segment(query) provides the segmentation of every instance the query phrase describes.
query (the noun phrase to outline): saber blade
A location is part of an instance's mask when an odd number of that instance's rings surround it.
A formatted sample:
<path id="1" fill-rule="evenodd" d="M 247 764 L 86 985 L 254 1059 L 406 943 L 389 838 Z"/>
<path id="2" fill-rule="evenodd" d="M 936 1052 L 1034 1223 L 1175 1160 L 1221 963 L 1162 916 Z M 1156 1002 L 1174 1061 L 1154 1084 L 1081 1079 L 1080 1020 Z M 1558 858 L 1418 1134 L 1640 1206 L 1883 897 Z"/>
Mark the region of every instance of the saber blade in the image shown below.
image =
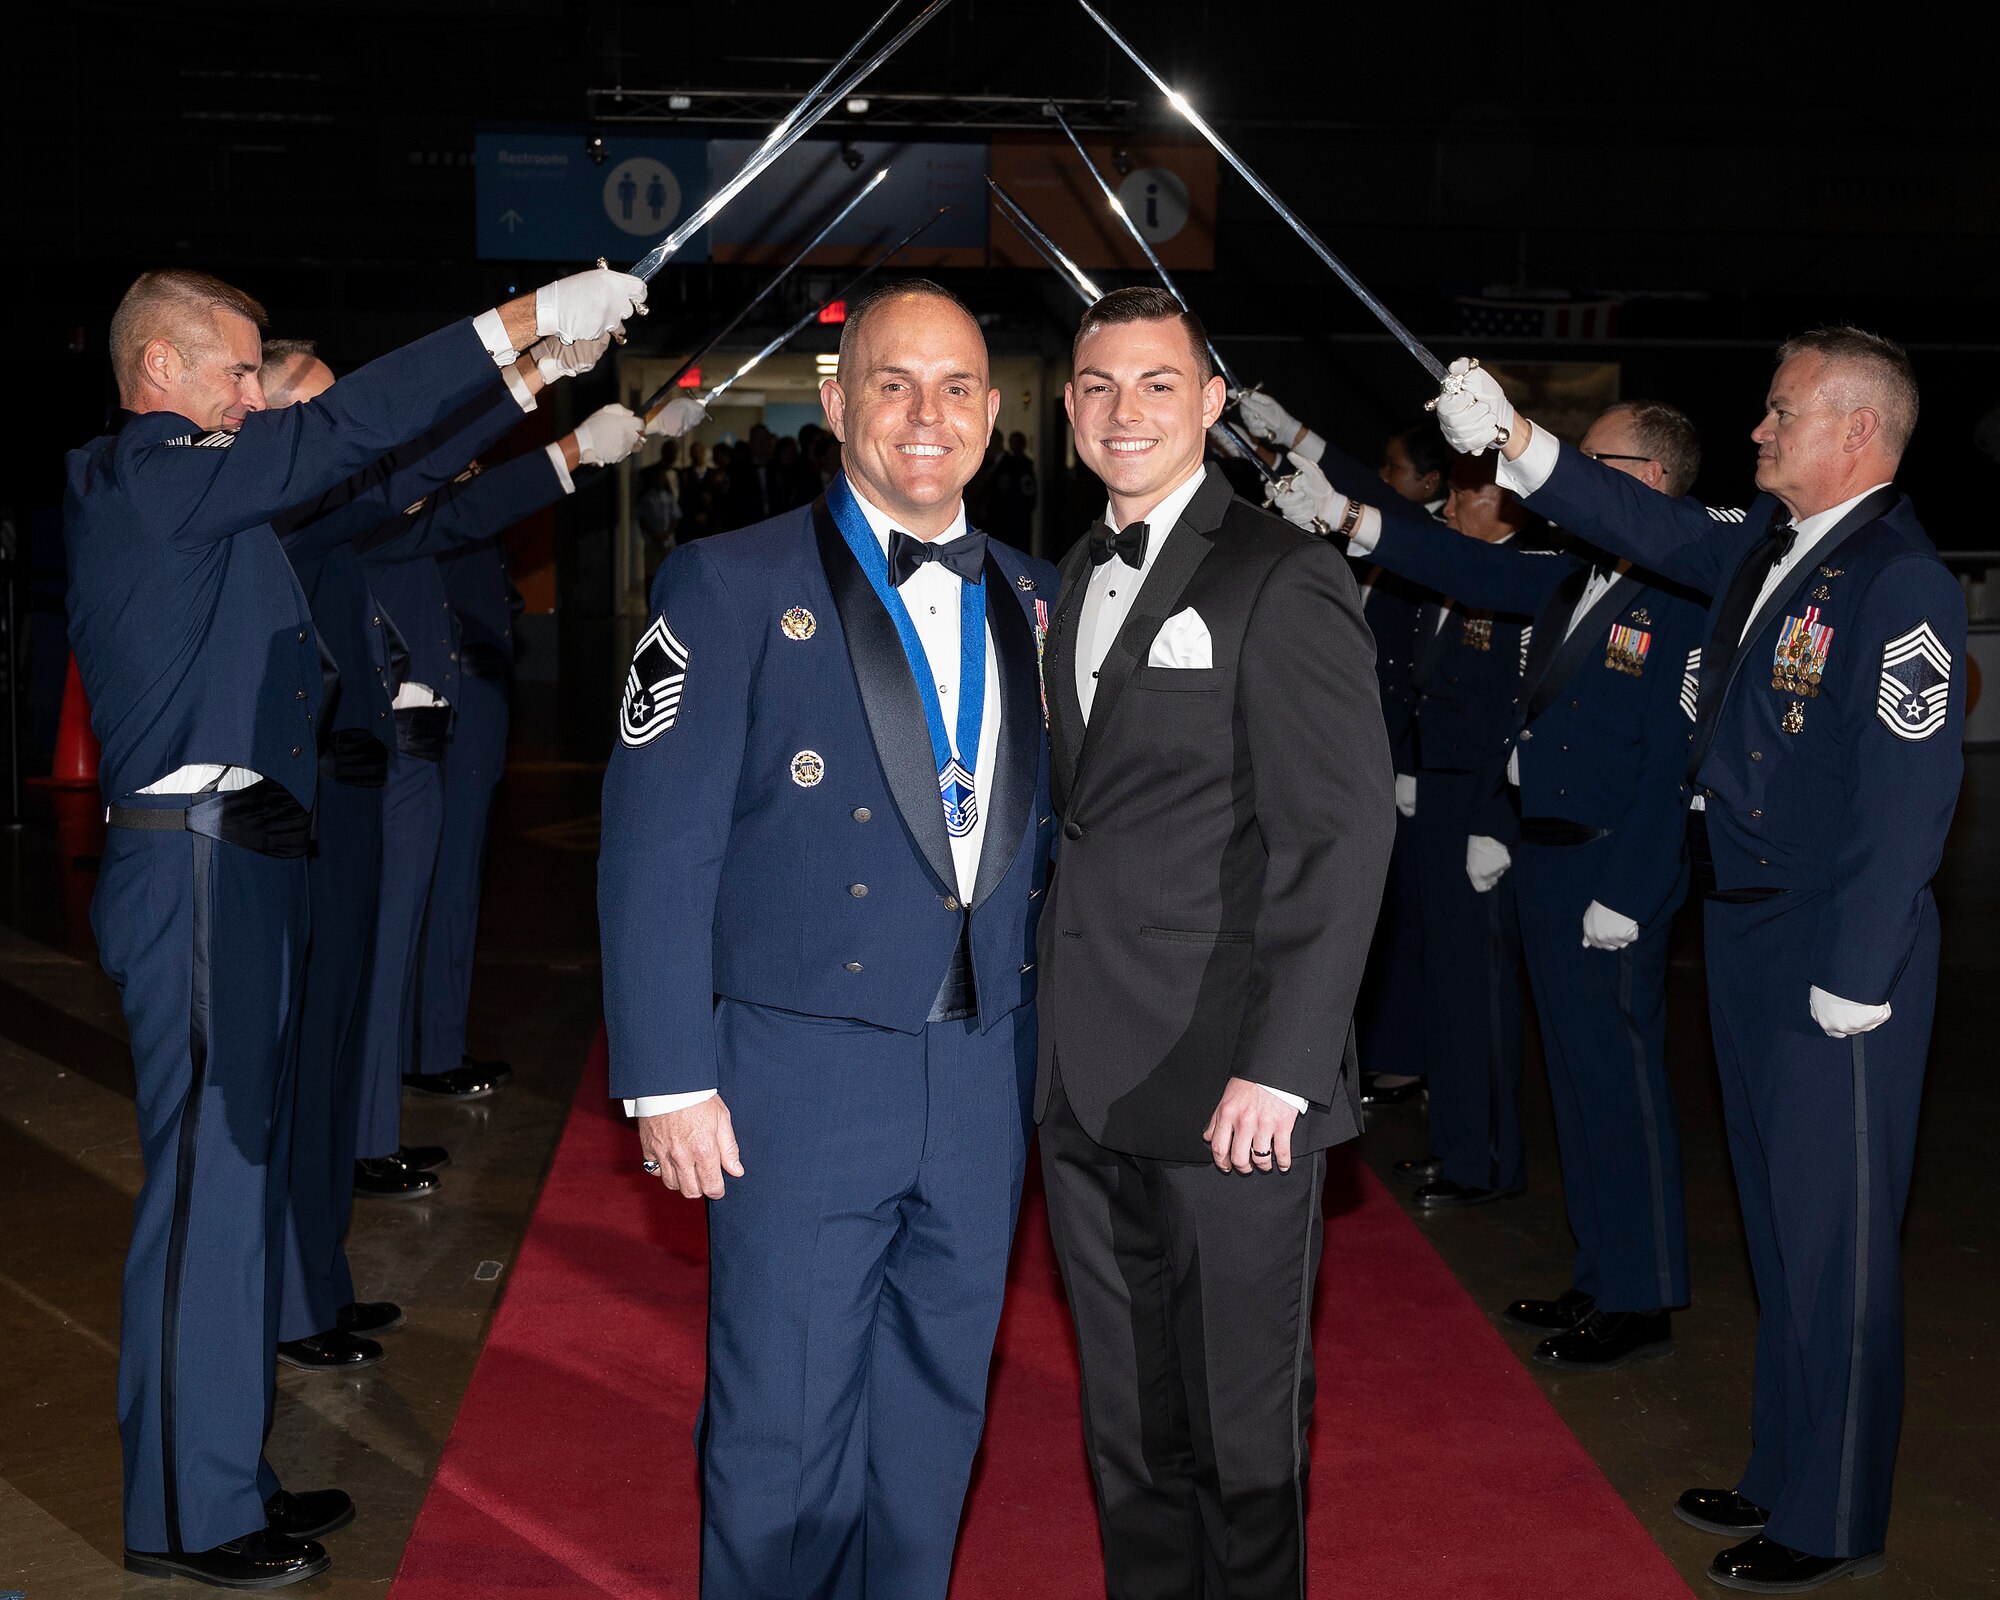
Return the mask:
<path id="1" fill-rule="evenodd" d="M 674 373 L 664 381 L 640 408 L 641 414 L 649 420 L 663 407 L 688 371 L 731 332 L 797 268 L 889 175 L 889 168 L 885 167 L 878 171 L 790 261 L 775 275 L 722 327 L 713 334 L 702 347 L 688 357 Z"/>
<path id="2" fill-rule="evenodd" d="M 1049 109 L 1077 152 L 1085 167 L 1097 184 L 1113 214 L 1119 219 L 1153 268 L 1163 287 L 1185 307 L 1187 302 L 1176 286 L 1151 243 L 1089 155 L 1078 136 L 1057 107 L 1052 102 Z M 1210 339 L 1207 346 L 1214 369 L 1223 376 L 1227 387 L 1233 394 L 1240 387 L 1235 376 Z"/>
<path id="3" fill-rule="evenodd" d="M 1234 151 L 1179 92 L 1171 88 L 1088 0 L 1077 0 L 1083 10 L 1166 98 L 1171 105 L 1288 225 L 1297 237 L 1346 285 L 1383 326 L 1439 383 L 1448 383 L 1447 369 Z"/>
<path id="4" fill-rule="evenodd" d="M 810 93 L 760 145 L 741 169 L 630 269 L 632 274 L 649 281 L 678 250 L 744 189 L 790 149 L 877 68 L 944 9 L 951 0 L 932 0 L 887 42 L 814 102 Z"/>
<path id="5" fill-rule="evenodd" d="M 845 298 L 863 281 L 914 241 L 942 217 L 951 208 L 941 205 L 931 216 L 878 256 L 869 265 L 840 287 L 834 294 L 801 317 L 701 398 L 705 409 L 748 373 L 779 350 L 806 327 L 815 322 L 826 308 Z"/>

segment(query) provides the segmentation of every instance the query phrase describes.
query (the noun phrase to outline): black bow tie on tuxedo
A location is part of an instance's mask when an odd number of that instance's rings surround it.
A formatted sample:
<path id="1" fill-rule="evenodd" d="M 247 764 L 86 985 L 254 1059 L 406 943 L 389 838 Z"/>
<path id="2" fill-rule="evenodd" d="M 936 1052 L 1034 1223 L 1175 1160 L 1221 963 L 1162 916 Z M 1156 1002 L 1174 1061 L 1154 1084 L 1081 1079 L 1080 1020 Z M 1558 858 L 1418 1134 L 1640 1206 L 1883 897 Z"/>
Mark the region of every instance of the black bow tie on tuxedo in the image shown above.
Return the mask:
<path id="1" fill-rule="evenodd" d="M 1148 523 L 1138 521 L 1115 533 L 1104 522 L 1095 523 L 1089 532 L 1089 555 L 1094 567 L 1118 556 L 1134 569 L 1143 567 L 1149 532 Z"/>
<path id="2" fill-rule="evenodd" d="M 1798 536 L 1799 530 L 1795 522 L 1780 513 L 1774 514 L 1768 537 L 1772 542 L 1769 563 L 1773 570 L 1787 558 Z"/>
<path id="3" fill-rule="evenodd" d="M 987 536 L 981 532 L 970 532 L 945 544 L 924 541 L 900 529 L 893 529 L 889 537 L 888 561 L 892 583 L 898 588 L 926 562 L 934 561 L 969 584 L 981 581 L 987 551 Z"/>

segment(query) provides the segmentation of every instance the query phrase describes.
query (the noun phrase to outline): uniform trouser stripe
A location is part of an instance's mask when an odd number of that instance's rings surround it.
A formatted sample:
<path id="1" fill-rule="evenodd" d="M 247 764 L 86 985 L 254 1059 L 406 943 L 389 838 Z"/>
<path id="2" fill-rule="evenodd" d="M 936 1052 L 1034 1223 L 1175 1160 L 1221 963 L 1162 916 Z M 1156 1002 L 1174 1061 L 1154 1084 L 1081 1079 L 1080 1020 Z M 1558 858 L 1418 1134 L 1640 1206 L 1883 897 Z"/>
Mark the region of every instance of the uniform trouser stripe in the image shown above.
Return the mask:
<path id="1" fill-rule="evenodd" d="M 1292 1387 L 1292 1419 L 1293 1479 L 1298 1537 L 1299 1600 L 1305 1600 L 1309 1561 L 1306 1537 L 1306 1497 L 1309 1460 L 1306 1448 L 1307 1419 L 1300 1416 L 1305 1369 L 1311 1350 L 1311 1300 L 1316 1276 L 1315 1268 L 1323 1246 L 1323 1223 L 1319 1211 L 1323 1192 L 1326 1157 L 1324 1150 L 1314 1152 L 1313 1215 L 1306 1230 L 1299 1273 L 1298 1329 L 1295 1347 Z"/>
<path id="2" fill-rule="evenodd" d="M 1642 1118 L 1653 1225 L 1653 1243 L 1661 1308 L 1672 1305 L 1676 1299 L 1671 1272 L 1666 1189 L 1662 1161 L 1657 1110 L 1653 1095 L 1646 1042 L 1633 1014 L 1634 960 L 1631 945 L 1619 951 L 1618 1004 L 1631 1047 L 1635 1088 Z"/>
<path id="3" fill-rule="evenodd" d="M 169 1552 L 182 1554 L 177 1451 L 177 1390 L 178 1344 L 183 1282 L 210 1028 L 211 981 L 212 839 L 191 833 L 193 868 L 191 982 L 189 1021 L 190 1082 L 180 1120 L 177 1145 L 175 1198 L 169 1237 L 162 1326 L 160 1406 L 164 1508 Z"/>
<path id="4" fill-rule="evenodd" d="M 1869 1295 L 1869 1237 L 1871 1200 L 1865 1035 L 1855 1034 L 1851 1040 L 1855 1167 L 1855 1244 L 1850 1355 L 1838 1491 L 1835 1512 L 1835 1549 L 1850 1549 L 1862 1387 L 1864 1376 L 1865 1325 Z"/>

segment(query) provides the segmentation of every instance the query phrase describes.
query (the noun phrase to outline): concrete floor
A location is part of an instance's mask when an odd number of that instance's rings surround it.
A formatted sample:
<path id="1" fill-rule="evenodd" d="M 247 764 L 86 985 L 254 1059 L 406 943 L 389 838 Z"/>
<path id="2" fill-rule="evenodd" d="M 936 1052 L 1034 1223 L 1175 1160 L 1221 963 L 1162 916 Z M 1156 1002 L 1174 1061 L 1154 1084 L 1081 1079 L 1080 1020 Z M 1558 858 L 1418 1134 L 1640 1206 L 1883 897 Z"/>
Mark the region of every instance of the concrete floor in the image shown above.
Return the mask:
<path id="1" fill-rule="evenodd" d="M 339 1484 L 355 1494 L 363 1516 L 329 1541 L 336 1569 L 295 1592 L 340 1598 L 384 1593 L 449 1427 L 563 1119 L 598 1014 L 593 881 L 606 706 L 564 707 L 551 689 L 524 690 L 501 806 L 474 1003 L 473 1048 L 514 1062 L 515 1083 L 474 1106 L 407 1105 L 405 1141 L 446 1143 L 455 1159 L 436 1200 L 357 1207 L 351 1250 L 362 1295 L 403 1302 L 409 1325 L 386 1337 L 391 1359 L 348 1380 L 282 1370 L 273 1462 L 295 1488 Z M 114 1395 L 118 1275 L 140 1170 L 130 1107 L 131 1076 L 115 994 L 96 968 L 86 915 L 101 838 L 90 798 L 38 793 L 32 826 L 0 835 L 0 1351 L 0 1586 L 40 1600 L 159 1595 L 160 1585 L 121 1573 Z M 1994 1358 L 2000 1238 L 1988 1141 L 2000 1118 L 2000 1085 L 1977 1018 L 1985 985 L 2000 979 L 2000 751 L 1976 753 L 1940 883 L 1946 965 L 1907 1242 L 1909 1397 L 1888 1572 L 1865 1587 L 1876 1598 L 2000 1595 L 2000 1366 Z M 1669 1507 L 1683 1486 L 1732 1481 L 1745 1453 L 1754 1311 L 1708 1055 L 1698 939 L 1690 925 L 1672 971 L 1673 1056 L 1686 1153 L 1696 1301 L 1677 1321 L 1674 1357 L 1587 1379 L 1528 1369 L 1693 1587 L 1720 1541 L 1677 1523 Z M 1545 1086 L 1532 1051 L 1527 1086 L 1532 1183 L 1524 1200 L 1419 1222 L 1482 1307 L 1566 1286 L 1569 1260 Z M 1424 1147 L 1421 1112 L 1385 1113 L 1364 1144 L 1376 1168 Z M 570 682 L 610 681 L 616 646 L 605 641 L 566 665 Z M 1549 1593 L 1617 1594 L 1617 1574 L 1549 1574 Z M 1438 1493 L 1451 1493 L 1451 1462 L 1439 1461 Z M 1533 1340 L 1505 1329 L 1524 1361 Z"/>

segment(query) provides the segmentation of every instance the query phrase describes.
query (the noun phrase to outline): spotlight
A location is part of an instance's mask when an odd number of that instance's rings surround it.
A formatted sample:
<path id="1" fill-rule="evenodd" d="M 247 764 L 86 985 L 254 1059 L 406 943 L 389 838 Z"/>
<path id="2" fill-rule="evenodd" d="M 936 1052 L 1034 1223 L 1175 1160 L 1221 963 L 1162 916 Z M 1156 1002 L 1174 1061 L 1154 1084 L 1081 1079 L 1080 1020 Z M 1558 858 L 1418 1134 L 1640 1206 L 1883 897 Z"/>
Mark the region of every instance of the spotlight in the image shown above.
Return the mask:
<path id="1" fill-rule="evenodd" d="M 862 164 L 864 159 L 861 152 L 850 142 L 842 142 L 840 153 L 845 166 L 851 171 L 857 170 Z"/>
<path id="2" fill-rule="evenodd" d="M 684 112 L 691 109 L 693 104 L 693 96 L 683 93 L 673 93 L 668 96 L 668 109 L 675 112 Z"/>
<path id="3" fill-rule="evenodd" d="M 593 133 L 586 138 L 586 152 L 593 163 L 601 165 L 605 161 L 607 153 L 603 135 Z"/>
<path id="4" fill-rule="evenodd" d="M 1122 145 L 1114 148 L 1113 157 L 1113 164 L 1116 171 L 1121 177 L 1129 175 L 1133 167 L 1133 161 L 1129 150 Z"/>
<path id="5" fill-rule="evenodd" d="M 847 99 L 845 103 L 845 109 L 848 114 L 858 116 L 866 114 L 870 108 L 870 102 L 867 97 L 855 96 Z"/>

